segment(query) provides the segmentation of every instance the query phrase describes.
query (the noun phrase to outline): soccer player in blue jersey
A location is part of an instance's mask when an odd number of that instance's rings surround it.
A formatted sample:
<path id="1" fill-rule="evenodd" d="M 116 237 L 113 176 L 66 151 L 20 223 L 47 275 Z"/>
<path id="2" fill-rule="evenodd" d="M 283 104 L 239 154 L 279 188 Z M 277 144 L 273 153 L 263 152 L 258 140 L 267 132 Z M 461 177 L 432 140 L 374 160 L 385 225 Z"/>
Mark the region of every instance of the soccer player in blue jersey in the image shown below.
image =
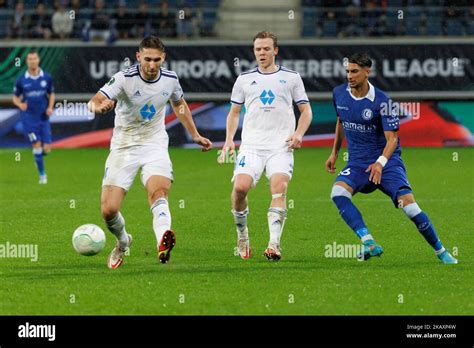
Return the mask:
<path id="1" fill-rule="evenodd" d="M 366 53 L 355 53 L 349 59 L 346 68 L 348 82 L 333 89 L 333 100 L 337 115 L 336 132 L 333 149 L 325 165 L 328 172 L 335 173 L 335 165 L 344 136 L 347 140 L 349 159 L 348 163 L 338 175 L 332 188 L 331 197 L 337 207 L 342 218 L 363 242 L 363 251 L 360 256 L 365 260 L 373 256 L 380 256 L 383 252 L 382 247 L 376 243 L 356 206 L 352 202 L 352 196 L 359 192 L 370 193 L 378 188 L 391 198 L 396 207 L 400 207 L 414 223 L 422 235 L 432 247 L 440 260 L 446 264 L 454 264 L 458 262 L 444 247 L 439 238 L 429 217 L 424 213 L 416 202 L 407 178 L 405 167 L 401 157 L 400 142 L 397 135 L 399 124 L 398 115 L 385 112 L 390 98 L 382 91 L 371 84 L 368 79 L 372 62 Z"/>
<path id="2" fill-rule="evenodd" d="M 55 100 L 54 86 L 52 77 L 40 68 L 40 57 L 36 51 L 30 51 L 26 57 L 27 70 L 16 82 L 14 89 L 13 103 L 21 110 L 21 120 L 23 124 L 24 130 L 33 149 L 34 158 L 40 177 L 39 184 L 47 184 L 47 177 L 44 164 L 43 156 L 49 153 L 51 149 L 51 129 L 49 121 L 49 117 L 53 114 L 53 107 Z"/>

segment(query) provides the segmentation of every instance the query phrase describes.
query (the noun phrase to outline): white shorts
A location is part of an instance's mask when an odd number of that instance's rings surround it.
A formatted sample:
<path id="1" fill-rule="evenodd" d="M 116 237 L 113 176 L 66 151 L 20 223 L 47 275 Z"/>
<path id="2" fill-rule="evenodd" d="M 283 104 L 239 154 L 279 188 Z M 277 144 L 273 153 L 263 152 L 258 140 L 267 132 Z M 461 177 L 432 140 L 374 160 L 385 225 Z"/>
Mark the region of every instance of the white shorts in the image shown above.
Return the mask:
<path id="1" fill-rule="evenodd" d="M 167 147 L 162 147 L 155 145 L 141 145 L 128 148 L 111 150 L 105 165 L 105 171 L 102 186 L 107 185 L 112 185 L 120 187 L 128 191 L 133 183 L 138 170 L 141 168 L 141 180 L 144 186 L 150 177 L 154 175 L 164 176 L 173 181 L 173 175 L 172 164 L 169 156 Z"/>
<path id="2" fill-rule="evenodd" d="M 264 170 L 267 178 L 270 179 L 272 175 L 277 173 L 286 174 L 289 178 L 291 180 L 293 172 L 294 160 L 292 151 L 255 151 L 243 150 L 238 153 L 234 167 L 234 171 L 232 181 L 233 182 L 236 176 L 240 174 L 248 174 L 253 178 L 253 182 L 252 186 L 255 186 L 258 182 Z"/>

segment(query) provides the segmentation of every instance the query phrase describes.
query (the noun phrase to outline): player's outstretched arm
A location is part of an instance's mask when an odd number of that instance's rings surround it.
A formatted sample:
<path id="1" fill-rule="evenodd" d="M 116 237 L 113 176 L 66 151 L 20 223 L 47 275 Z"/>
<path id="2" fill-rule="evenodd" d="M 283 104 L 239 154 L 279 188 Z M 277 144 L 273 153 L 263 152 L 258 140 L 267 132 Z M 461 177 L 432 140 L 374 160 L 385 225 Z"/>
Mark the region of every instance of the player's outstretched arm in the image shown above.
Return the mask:
<path id="1" fill-rule="evenodd" d="M 201 136 L 198 131 L 193 121 L 191 112 L 184 98 L 182 98 L 176 102 L 171 102 L 171 105 L 175 114 L 186 129 L 191 135 L 194 142 L 197 144 L 202 146 L 202 151 L 209 151 L 212 147 L 212 142 L 208 139 Z"/>
<path id="2" fill-rule="evenodd" d="M 383 168 L 393 154 L 398 144 L 398 136 L 397 131 L 384 131 L 384 134 L 387 141 L 382 155 L 378 158 L 376 162 L 370 165 L 366 170 L 366 173 L 370 171 L 369 180 L 376 184 L 380 184 L 381 182 L 382 172 Z"/>
<path id="3" fill-rule="evenodd" d="M 294 134 L 286 140 L 288 144 L 289 149 L 299 149 L 302 145 L 303 137 L 306 132 L 311 124 L 312 120 L 312 111 L 311 107 L 309 103 L 299 104 L 298 107 L 300 112 L 300 116 L 297 128 Z"/>
<path id="4" fill-rule="evenodd" d="M 235 150 L 235 145 L 233 141 L 236 132 L 238 127 L 241 110 L 243 106 L 236 104 L 232 103 L 230 110 L 227 117 L 226 124 L 226 139 L 219 158 L 219 163 L 223 164 L 228 153 L 233 154 Z"/>
<path id="5" fill-rule="evenodd" d="M 111 110 L 115 107 L 115 101 L 107 98 L 105 95 L 100 92 L 97 92 L 95 96 L 88 102 L 88 108 L 91 112 L 100 114 L 105 113 L 106 113 Z"/>
<path id="6" fill-rule="evenodd" d="M 335 164 L 337 160 L 339 151 L 342 145 L 342 142 L 344 138 L 344 134 L 343 130 L 342 125 L 339 118 L 337 118 L 336 126 L 335 131 L 335 137 L 331 154 L 325 164 L 326 168 L 326 170 L 330 173 L 335 173 L 336 168 Z"/>

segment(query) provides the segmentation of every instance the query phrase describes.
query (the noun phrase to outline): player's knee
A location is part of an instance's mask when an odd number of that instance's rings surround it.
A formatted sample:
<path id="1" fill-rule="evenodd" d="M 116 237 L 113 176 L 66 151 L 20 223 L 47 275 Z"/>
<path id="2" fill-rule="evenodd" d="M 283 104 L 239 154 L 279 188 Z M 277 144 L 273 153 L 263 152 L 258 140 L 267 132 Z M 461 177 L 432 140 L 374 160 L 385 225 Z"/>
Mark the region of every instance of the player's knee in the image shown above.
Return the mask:
<path id="1" fill-rule="evenodd" d="M 101 206 L 101 212 L 103 219 L 107 221 L 112 219 L 118 214 L 119 210 L 119 208 L 113 205 L 105 203 L 102 203 Z"/>
<path id="2" fill-rule="evenodd" d="M 416 202 L 411 202 L 413 203 L 410 203 L 403 205 L 403 210 L 404 212 L 410 219 L 416 216 L 422 212 L 421 208 L 419 206 Z"/>
<path id="3" fill-rule="evenodd" d="M 33 153 L 33 155 L 42 155 L 43 153 L 43 149 L 40 147 L 33 147 L 32 151 Z"/>
<path id="4" fill-rule="evenodd" d="M 240 198 L 245 198 L 250 188 L 248 185 L 240 183 L 235 183 L 234 187 L 234 191 L 233 189 L 235 196 L 236 196 Z"/>
<path id="5" fill-rule="evenodd" d="M 339 199 L 343 197 L 345 197 L 351 200 L 352 198 L 352 194 L 345 188 L 339 185 L 333 185 L 331 193 L 331 198 L 333 201 L 333 202 L 337 204 Z"/>
<path id="6" fill-rule="evenodd" d="M 285 194 L 287 190 L 288 186 L 288 182 L 284 181 L 282 182 L 280 182 L 274 185 L 272 185 L 272 194 Z"/>
<path id="7" fill-rule="evenodd" d="M 416 202 L 413 195 L 406 195 L 404 196 L 398 197 L 398 198 L 399 207 L 405 207 L 411 204 L 417 203 Z"/>
<path id="8" fill-rule="evenodd" d="M 151 202 L 155 202 L 157 200 L 161 198 L 167 198 L 168 196 L 168 190 L 163 188 L 159 188 L 161 189 L 157 189 L 150 193 L 149 194 L 149 198 Z"/>

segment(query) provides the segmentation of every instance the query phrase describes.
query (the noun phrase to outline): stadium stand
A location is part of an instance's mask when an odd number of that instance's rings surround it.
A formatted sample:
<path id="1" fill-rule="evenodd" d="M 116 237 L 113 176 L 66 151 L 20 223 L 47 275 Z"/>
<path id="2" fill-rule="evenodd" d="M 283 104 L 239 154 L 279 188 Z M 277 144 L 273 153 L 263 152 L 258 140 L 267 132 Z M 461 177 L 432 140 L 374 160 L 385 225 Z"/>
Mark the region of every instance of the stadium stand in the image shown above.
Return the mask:
<path id="1" fill-rule="evenodd" d="M 117 1 L 107 0 L 26 0 L 22 1 L 0 0 L 0 39 L 65 39 L 91 41 L 97 38 L 111 43 L 117 40 L 139 38 L 150 33 L 155 33 L 163 37 L 186 39 L 213 37 L 225 39 L 248 36 L 264 27 L 270 30 L 278 31 L 281 38 L 295 39 L 300 38 L 321 38 L 373 36 L 474 36 L 474 7 L 471 0 L 341 0 L 336 2 L 325 0 L 277 0 L 268 2 L 217 0 L 175 0 L 159 1 L 121 0 Z M 74 28 L 70 31 L 64 11 L 70 15 Z M 56 15 L 55 30 L 52 25 L 52 18 Z"/>

